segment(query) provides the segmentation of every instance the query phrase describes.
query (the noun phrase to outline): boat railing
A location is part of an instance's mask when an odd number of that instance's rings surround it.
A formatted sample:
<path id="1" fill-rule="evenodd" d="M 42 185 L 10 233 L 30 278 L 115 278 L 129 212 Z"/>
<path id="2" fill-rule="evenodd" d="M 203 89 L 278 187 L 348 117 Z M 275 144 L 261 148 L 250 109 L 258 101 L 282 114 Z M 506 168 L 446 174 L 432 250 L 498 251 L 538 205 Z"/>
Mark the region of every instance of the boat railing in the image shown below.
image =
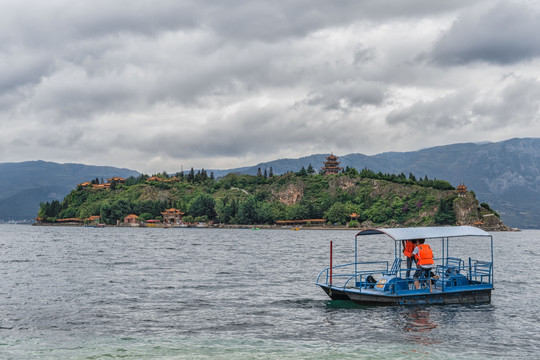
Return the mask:
<path id="1" fill-rule="evenodd" d="M 437 264 L 435 268 L 437 275 L 440 276 L 447 274 L 458 274 L 465 270 L 465 263 L 462 259 L 453 257 L 449 257 L 445 258 L 438 258 L 434 259 L 436 264 Z"/>
<path id="2" fill-rule="evenodd" d="M 444 288 L 449 288 L 453 287 L 471 285 L 490 284 L 492 283 L 493 267 L 491 262 L 473 259 L 469 258 L 469 264 L 465 266 L 465 261 L 458 258 L 450 258 L 442 260 L 442 265 L 436 265 L 434 272 L 440 280 L 439 284 Z"/>
<path id="3" fill-rule="evenodd" d="M 364 278 L 370 275 L 385 274 L 389 272 L 389 261 L 369 261 L 365 262 L 351 263 L 332 266 L 332 285 L 345 288 L 352 279 L 357 279 L 354 283 L 362 282 Z M 330 285 L 330 267 L 327 267 L 320 272 L 317 278 L 317 284 Z M 324 283 L 320 283 L 322 279 L 324 279 Z M 360 268 L 363 270 L 358 270 Z"/>
<path id="4" fill-rule="evenodd" d="M 456 257 L 446 257 L 444 258 L 434 258 L 435 264 L 427 278 L 423 277 L 419 279 L 409 278 L 406 277 L 406 271 L 410 271 L 413 276 L 418 269 L 414 264 L 410 270 L 402 267 L 394 274 L 401 279 L 399 281 L 406 284 L 406 289 L 414 289 L 414 284 L 415 280 L 419 281 L 421 286 L 425 288 L 430 280 L 434 286 L 440 289 L 447 289 L 455 287 L 469 285 L 473 282 L 469 281 L 471 279 L 469 267 L 465 266 L 465 261 Z M 481 284 L 481 281 L 476 282 Z"/>
<path id="5" fill-rule="evenodd" d="M 330 267 L 325 268 L 319 274 L 315 283 L 328 286 L 329 285 L 335 288 L 373 288 L 374 284 L 383 276 L 395 276 L 399 278 L 398 281 L 402 290 L 414 290 L 414 283 L 415 279 L 405 277 L 405 273 L 406 269 L 401 267 L 402 262 L 397 259 L 398 261 L 394 261 L 391 266 L 389 261 L 373 261 L 343 264 L 332 266 L 332 275 L 330 275 Z M 432 281 L 435 287 L 444 291 L 459 287 L 474 285 L 488 285 L 492 283 L 493 268 L 491 262 L 484 261 L 473 259 L 469 259 L 469 265 L 465 265 L 465 261 L 461 259 L 449 257 L 434 259 L 436 264 L 427 278 L 418 279 L 422 288 L 426 288 L 429 281 Z M 413 275 L 417 268 L 413 265 L 410 270 Z"/>
<path id="6" fill-rule="evenodd" d="M 493 269 L 492 262 L 468 258 L 469 265 L 465 265 L 465 261 L 457 258 L 447 258 L 444 265 L 437 265 L 437 275 L 443 277 L 456 276 L 461 275 L 466 277 L 470 284 L 490 284 L 492 281 Z"/>
<path id="7" fill-rule="evenodd" d="M 493 267 L 491 262 L 471 259 L 469 259 L 469 265 L 468 278 L 471 283 L 488 284 L 492 283 L 492 275 Z"/>

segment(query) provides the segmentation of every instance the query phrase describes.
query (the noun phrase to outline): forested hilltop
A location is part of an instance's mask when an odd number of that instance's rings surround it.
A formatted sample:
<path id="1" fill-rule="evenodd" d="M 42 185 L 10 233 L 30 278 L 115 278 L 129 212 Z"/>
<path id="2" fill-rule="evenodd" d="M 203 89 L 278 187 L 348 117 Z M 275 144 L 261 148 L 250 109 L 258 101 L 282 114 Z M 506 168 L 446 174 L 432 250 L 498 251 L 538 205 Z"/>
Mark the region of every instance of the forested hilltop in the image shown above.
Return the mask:
<path id="1" fill-rule="evenodd" d="M 389 226 L 421 226 L 465 224 L 500 230 L 507 229 L 497 214 L 485 203 L 479 204 L 473 191 L 457 191 L 448 181 L 426 178 L 417 178 L 412 174 L 384 174 L 365 169 L 360 172 L 353 168 L 347 168 L 337 175 L 316 174 L 310 165 L 295 173 L 291 172 L 281 175 L 258 171 L 256 176 L 231 173 L 219 179 L 203 170 L 196 172 L 192 169 L 188 174 L 178 173 L 173 176 L 163 173 L 152 176 L 144 175 L 122 179 L 114 178 L 105 184 L 97 179 L 80 185 L 65 197 L 62 202 L 54 201 L 40 204 L 38 218 L 44 223 L 52 223 L 67 219 L 87 220 L 100 216 L 100 222 L 112 225 L 122 222 L 127 215 L 136 214 L 138 222 L 162 220 L 162 214 L 166 209 L 175 208 L 184 213 L 182 223 L 199 223 L 231 225 L 275 225 L 276 221 L 291 220 L 323 219 L 327 225 L 346 225 L 350 227 Z"/>

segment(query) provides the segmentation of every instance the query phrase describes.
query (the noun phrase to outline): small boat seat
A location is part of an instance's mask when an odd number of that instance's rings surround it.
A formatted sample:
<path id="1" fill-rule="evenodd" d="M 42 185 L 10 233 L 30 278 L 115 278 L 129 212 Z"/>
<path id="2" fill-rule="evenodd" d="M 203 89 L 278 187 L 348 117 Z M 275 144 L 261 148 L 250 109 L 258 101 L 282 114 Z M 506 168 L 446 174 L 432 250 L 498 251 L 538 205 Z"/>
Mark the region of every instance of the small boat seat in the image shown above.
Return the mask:
<path id="1" fill-rule="evenodd" d="M 481 284 L 482 283 L 484 282 L 484 278 L 487 277 L 489 283 L 491 282 L 492 268 L 492 263 L 490 262 L 485 261 L 475 260 L 472 266 L 471 271 L 471 279 L 475 280 L 476 281 L 480 280 Z"/>

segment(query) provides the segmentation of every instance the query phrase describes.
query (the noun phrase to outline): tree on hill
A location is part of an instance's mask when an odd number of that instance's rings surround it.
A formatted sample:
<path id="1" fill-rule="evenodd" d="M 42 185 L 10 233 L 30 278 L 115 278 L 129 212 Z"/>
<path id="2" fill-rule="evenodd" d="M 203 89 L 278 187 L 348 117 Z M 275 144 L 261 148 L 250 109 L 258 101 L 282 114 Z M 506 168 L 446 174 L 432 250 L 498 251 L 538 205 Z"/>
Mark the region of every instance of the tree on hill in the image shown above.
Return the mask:
<path id="1" fill-rule="evenodd" d="M 189 204 L 188 212 L 190 216 L 197 217 L 205 217 L 209 220 L 214 220 L 216 217 L 215 202 L 214 198 L 210 195 L 206 194 L 200 194 L 194 198 Z"/>
<path id="2" fill-rule="evenodd" d="M 193 167 L 192 167 L 186 178 L 187 178 L 188 183 L 189 182 L 193 182 L 195 177 L 195 173 Z"/>
<path id="3" fill-rule="evenodd" d="M 256 209 L 257 205 L 256 201 L 254 197 L 250 196 L 250 197 L 240 203 L 238 207 L 237 220 L 238 224 L 245 224 L 250 225 L 258 223 L 257 215 L 257 211 Z"/>
<path id="4" fill-rule="evenodd" d="M 435 223 L 443 225 L 453 225 L 456 221 L 456 215 L 453 209 L 453 203 L 454 197 L 449 199 L 440 199 L 439 203 L 438 210 L 435 216 Z"/>

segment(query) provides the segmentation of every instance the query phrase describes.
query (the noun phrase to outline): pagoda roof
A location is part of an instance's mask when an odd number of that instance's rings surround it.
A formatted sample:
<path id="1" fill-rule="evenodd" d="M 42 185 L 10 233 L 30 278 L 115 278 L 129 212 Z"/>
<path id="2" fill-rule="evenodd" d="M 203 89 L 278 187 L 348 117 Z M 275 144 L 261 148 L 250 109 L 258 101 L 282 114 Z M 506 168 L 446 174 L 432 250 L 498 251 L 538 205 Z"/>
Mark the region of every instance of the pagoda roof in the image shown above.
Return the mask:
<path id="1" fill-rule="evenodd" d="M 163 212 L 161 212 L 161 214 L 165 215 L 167 214 L 172 214 L 181 215 L 185 214 L 178 209 L 174 208 L 169 208 L 171 209 L 167 209 Z"/>
<path id="2" fill-rule="evenodd" d="M 114 181 L 119 182 L 124 182 L 127 180 L 121 177 L 111 177 L 113 178 L 109 178 L 108 181 L 111 182 L 114 180 Z"/>
<path id="3" fill-rule="evenodd" d="M 467 191 L 467 187 L 463 184 L 459 184 L 461 185 L 457 186 L 457 188 L 456 188 L 458 192 L 465 192 Z"/>

